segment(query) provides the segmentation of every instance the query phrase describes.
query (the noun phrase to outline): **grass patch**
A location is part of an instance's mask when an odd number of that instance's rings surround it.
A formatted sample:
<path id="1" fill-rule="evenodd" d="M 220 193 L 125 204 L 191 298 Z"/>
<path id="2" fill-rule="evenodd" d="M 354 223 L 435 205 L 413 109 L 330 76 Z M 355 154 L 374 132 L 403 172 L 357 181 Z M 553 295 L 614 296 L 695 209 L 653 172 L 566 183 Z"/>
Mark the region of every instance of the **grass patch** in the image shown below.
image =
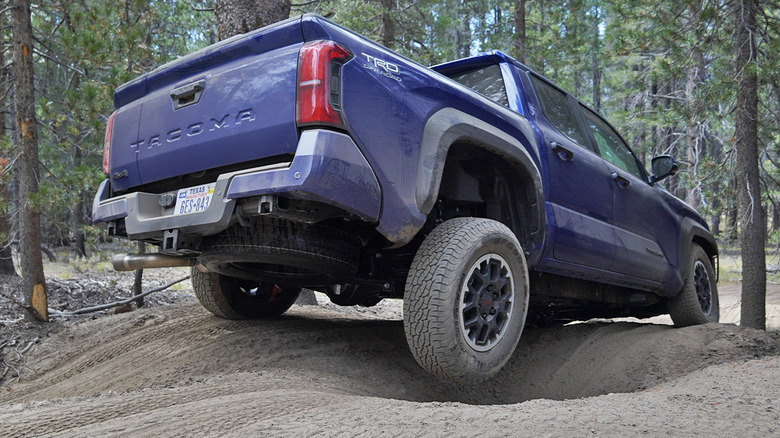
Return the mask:
<path id="1" fill-rule="evenodd" d="M 719 262 L 720 266 L 720 281 L 734 281 L 738 282 L 742 280 L 742 260 L 738 248 L 728 248 L 721 251 Z M 767 278 L 767 282 L 780 284 L 780 255 L 775 248 L 766 252 Z"/>

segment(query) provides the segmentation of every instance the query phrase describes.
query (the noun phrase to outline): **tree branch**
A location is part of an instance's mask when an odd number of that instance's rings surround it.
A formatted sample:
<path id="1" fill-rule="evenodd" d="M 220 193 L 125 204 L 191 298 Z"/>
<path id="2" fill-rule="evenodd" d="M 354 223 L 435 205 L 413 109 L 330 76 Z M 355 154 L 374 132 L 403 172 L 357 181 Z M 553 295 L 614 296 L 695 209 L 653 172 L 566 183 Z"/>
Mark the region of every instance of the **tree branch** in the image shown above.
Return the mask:
<path id="1" fill-rule="evenodd" d="M 81 309 L 71 312 L 57 312 L 50 309 L 48 314 L 51 316 L 73 316 L 95 312 L 131 303 L 139 298 L 141 298 L 151 294 L 157 292 L 167 289 L 174 285 L 190 278 L 190 276 L 186 276 L 184 277 L 162 286 L 144 292 L 138 295 L 135 295 L 127 299 L 101 305 Z"/>
<path id="2" fill-rule="evenodd" d="M 15 8 L 15 6 L 8 6 L 1 10 L 0 11 L 0 15 L 1 15 Z"/>
<path id="3" fill-rule="evenodd" d="M 47 59 L 67 69 L 69 69 L 83 76 L 86 76 L 86 73 L 55 58 L 39 50 L 34 50 L 34 53 Z"/>
<path id="4" fill-rule="evenodd" d="M 291 7 L 301 7 L 310 5 L 316 3 L 318 3 L 322 0 L 312 0 L 307 2 L 301 3 L 291 3 Z"/>
<path id="5" fill-rule="evenodd" d="M 11 297 L 2 296 L 26 311 L 32 316 L 34 320 L 41 322 L 46 322 L 46 318 L 43 317 L 33 306 L 24 304 Z"/>
<path id="6" fill-rule="evenodd" d="M 683 98 L 669 95 L 649 94 L 648 95 L 649 97 L 656 98 L 674 100 L 680 101 L 684 101 L 685 99 Z"/>
<path id="7" fill-rule="evenodd" d="M 190 5 L 193 10 L 200 12 L 212 12 L 216 9 L 212 8 L 200 8 L 193 6 L 195 5 Z"/>

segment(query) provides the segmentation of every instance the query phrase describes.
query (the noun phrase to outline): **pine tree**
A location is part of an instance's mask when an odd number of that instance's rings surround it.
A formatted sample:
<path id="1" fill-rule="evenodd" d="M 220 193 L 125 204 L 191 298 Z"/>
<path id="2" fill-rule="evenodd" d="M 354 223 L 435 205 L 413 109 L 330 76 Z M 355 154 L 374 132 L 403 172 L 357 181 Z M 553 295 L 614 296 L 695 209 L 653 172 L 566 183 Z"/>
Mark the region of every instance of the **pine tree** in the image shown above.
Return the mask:
<path id="1" fill-rule="evenodd" d="M 766 270 L 765 249 L 766 225 L 761 196 L 762 190 L 759 178 L 758 133 L 758 77 L 756 63 L 757 46 L 756 37 L 758 33 L 756 16 L 760 11 L 758 0 L 739 0 L 734 2 L 734 29 L 735 69 L 737 88 L 737 98 L 735 132 L 737 160 L 737 182 L 741 229 L 742 281 L 741 310 L 741 326 L 765 330 L 766 298 Z"/>
<path id="2" fill-rule="evenodd" d="M 35 200 L 38 190 L 38 182 L 39 176 L 37 119 L 35 111 L 33 53 L 33 37 L 30 16 L 30 0 L 13 0 L 11 4 L 12 9 L 14 96 L 16 127 L 19 157 L 17 170 L 20 187 L 19 194 L 21 200 L 20 229 L 20 245 L 21 267 L 23 274 L 22 285 L 25 303 L 28 307 L 27 319 L 48 320 L 46 290 L 40 247 L 39 213 Z"/>

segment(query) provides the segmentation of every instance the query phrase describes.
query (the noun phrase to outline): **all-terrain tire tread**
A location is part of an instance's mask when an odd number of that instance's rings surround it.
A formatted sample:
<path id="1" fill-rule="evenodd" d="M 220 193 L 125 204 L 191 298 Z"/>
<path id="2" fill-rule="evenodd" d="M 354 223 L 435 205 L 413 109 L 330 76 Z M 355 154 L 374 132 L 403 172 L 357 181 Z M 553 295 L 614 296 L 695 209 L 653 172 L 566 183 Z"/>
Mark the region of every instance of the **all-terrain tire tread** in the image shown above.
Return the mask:
<path id="1" fill-rule="evenodd" d="M 191 267 L 191 280 L 195 294 L 198 300 L 204 308 L 213 314 L 219 317 L 231 320 L 237 320 L 246 319 L 246 317 L 236 311 L 229 303 L 221 286 L 219 274 L 202 272 L 196 267 Z"/>
<path id="2" fill-rule="evenodd" d="M 698 244 L 693 244 L 690 254 L 687 267 L 687 275 L 682 289 L 679 294 L 671 298 L 667 302 L 667 308 L 675 326 L 680 327 L 684 327 L 703 324 L 710 322 L 718 322 L 719 315 L 719 311 L 718 307 L 719 303 L 714 271 L 711 265 L 710 260 L 705 251 Z M 703 313 L 696 294 L 693 271 L 696 260 L 700 260 L 704 262 L 710 277 L 713 296 L 713 315 L 709 318 Z"/>
<path id="3" fill-rule="evenodd" d="M 193 286 L 196 296 L 205 309 L 219 317 L 232 320 L 265 318 L 282 314 L 292 306 L 300 294 L 302 288 L 291 286 L 277 286 L 279 293 L 272 298 L 266 298 L 262 296 L 249 297 L 239 288 L 238 280 L 216 273 L 209 272 L 205 273 L 200 271 L 197 267 L 193 267 L 191 277 Z M 262 287 L 257 282 L 257 288 Z"/>
<path id="4" fill-rule="evenodd" d="M 449 326 L 443 322 L 447 312 L 452 312 L 451 296 L 442 292 L 460 286 L 461 280 L 460 264 L 477 242 L 489 235 L 511 236 L 519 249 L 520 244 L 509 229 L 501 223 L 489 219 L 473 218 L 455 218 L 442 223 L 427 236 L 413 260 L 405 288 L 404 311 L 404 327 L 408 343 L 415 358 L 424 369 L 440 377 L 468 384 L 478 383 L 489 378 L 492 373 L 477 375 L 464 370 L 456 356 L 448 353 L 456 348 L 454 339 L 461 333 L 452 333 L 458 328 Z M 525 261 L 522 257 L 523 272 L 517 275 L 517 288 L 525 286 L 526 297 L 523 312 L 527 311 L 527 277 Z"/>

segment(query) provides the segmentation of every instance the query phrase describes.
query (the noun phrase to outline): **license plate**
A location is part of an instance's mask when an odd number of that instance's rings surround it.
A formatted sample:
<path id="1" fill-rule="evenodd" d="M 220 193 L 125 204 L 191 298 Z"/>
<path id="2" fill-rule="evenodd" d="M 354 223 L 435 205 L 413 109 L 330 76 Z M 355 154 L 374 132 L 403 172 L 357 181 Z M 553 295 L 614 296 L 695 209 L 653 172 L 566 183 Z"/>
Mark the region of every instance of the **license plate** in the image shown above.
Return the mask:
<path id="1" fill-rule="evenodd" d="M 174 209 L 174 215 L 177 215 L 202 212 L 207 209 L 211 201 L 216 183 L 202 185 L 178 190 L 176 205 Z"/>

